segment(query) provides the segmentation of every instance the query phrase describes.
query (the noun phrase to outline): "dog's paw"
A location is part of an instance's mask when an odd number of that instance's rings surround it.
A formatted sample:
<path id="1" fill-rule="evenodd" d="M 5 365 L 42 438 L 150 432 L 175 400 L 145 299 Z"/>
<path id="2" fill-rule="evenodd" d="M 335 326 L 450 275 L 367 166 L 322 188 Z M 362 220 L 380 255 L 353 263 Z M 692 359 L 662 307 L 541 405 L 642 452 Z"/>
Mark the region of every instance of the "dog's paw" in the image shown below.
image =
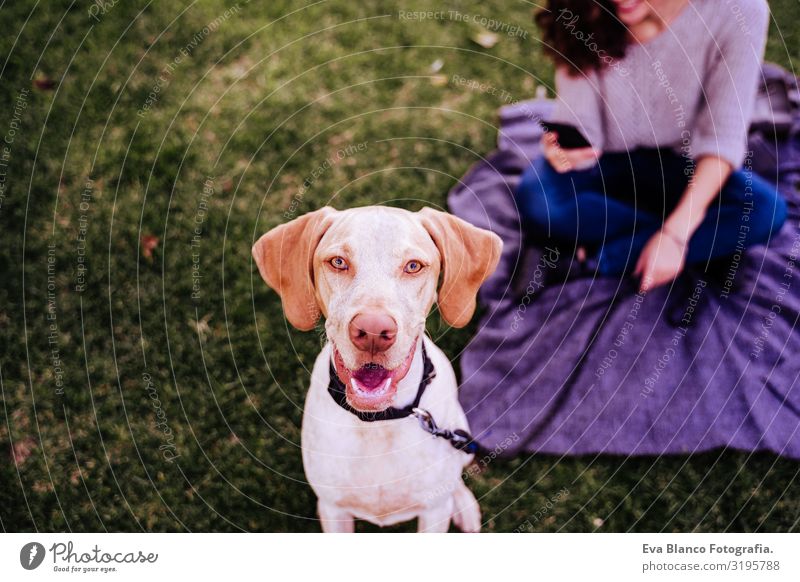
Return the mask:
<path id="1" fill-rule="evenodd" d="M 452 521 L 462 532 L 469 533 L 476 533 L 480 531 L 481 527 L 481 516 L 479 504 L 470 490 L 463 483 L 455 491 L 453 497 L 453 508 Z"/>

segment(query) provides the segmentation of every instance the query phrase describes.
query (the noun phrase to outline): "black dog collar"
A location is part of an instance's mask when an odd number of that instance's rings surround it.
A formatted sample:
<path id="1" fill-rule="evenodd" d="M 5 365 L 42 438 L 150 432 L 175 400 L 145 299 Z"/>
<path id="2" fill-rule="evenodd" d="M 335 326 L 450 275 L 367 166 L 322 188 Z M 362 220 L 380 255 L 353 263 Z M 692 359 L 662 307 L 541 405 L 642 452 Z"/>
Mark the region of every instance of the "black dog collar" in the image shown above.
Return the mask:
<path id="1" fill-rule="evenodd" d="M 328 390 L 334 401 L 342 408 L 353 414 L 363 421 L 368 422 L 391 420 L 405 418 L 412 415 L 415 408 L 419 407 L 420 401 L 426 388 L 436 375 L 434 366 L 427 354 L 423 339 L 422 344 L 423 373 L 414 402 L 402 408 L 390 407 L 382 411 L 368 412 L 356 410 L 348 404 L 346 396 L 346 387 L 337 374 L 333 361 L 331 361 L 329 374 L 330 378 Z"/>

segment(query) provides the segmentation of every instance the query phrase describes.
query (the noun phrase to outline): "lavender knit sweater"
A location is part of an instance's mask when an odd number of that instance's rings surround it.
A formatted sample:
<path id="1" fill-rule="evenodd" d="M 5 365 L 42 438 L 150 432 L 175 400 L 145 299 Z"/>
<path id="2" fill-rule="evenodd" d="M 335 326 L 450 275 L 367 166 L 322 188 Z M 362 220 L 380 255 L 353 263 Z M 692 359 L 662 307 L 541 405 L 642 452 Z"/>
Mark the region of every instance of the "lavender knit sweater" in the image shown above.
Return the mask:
<path id="1" fill-rule="evenodd" d="M 642 147 L 669 147 L 695 160 L 705 155 L 714 155 L 729 161 L 735 169 L 741 166 L 745 156 L 747 131 L 752 113 L 766 40 L 769 11 L 766 0 L 690 0 L 665 31 L 647 42 L 630 44 L 623 59 L 613 62 L 598 72 L 593 71 L 574 77 L 559 69 L 556 74 L 557 103 L 552 120 L 577 125 L 595 147 L 605 152 L 622 152 Z M 582 31 L 580 20 L 561 18 L 554 26 L 567 26 L 577 38 L 584 38 L 590 31 Z"/>

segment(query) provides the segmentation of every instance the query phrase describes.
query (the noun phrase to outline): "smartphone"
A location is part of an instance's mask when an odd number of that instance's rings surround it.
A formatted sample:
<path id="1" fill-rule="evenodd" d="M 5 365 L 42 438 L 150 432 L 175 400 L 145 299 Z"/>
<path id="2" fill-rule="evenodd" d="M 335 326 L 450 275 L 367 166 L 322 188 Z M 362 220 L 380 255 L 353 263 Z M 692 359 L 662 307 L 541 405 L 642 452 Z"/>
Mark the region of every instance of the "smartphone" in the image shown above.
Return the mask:
<path id="1" fill-rule="evenodd" d="M 542 120 L 541 124 L 547 131 L 557 133 L 559 146 L 565 149 L 573 149 L 591 147 L 590 143 L 586 138 L 575 126 L 571 125 Z"/>

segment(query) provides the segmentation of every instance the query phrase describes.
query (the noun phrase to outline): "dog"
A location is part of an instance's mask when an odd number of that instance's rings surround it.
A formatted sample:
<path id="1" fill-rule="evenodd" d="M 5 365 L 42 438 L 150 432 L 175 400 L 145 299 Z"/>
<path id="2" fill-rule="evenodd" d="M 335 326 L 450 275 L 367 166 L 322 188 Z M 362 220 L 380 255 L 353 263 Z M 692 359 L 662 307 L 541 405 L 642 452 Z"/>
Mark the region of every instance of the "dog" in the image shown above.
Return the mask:
<path id="1" fill-rule="evenodd" d="M 451 327 L 464 327 L 475 313 L 477 289 L 496 268 L 502 248 L 500 237 L 446 213 L 428 208 L 415 212 L 383 206 L 370 206 L 338 211 L 325 206 L 266 232 L 252 247 L 253 258 L 264 281 L 279 294 L 287 321 L 299 330 L 311 331 L 323 315 L 327 342 L 314 363 L 302 421 L 301 448 L 306 476 L 318 499 L 318 512 L 323 532 L 354 532 L 355 518 L 386 526 L 417 518 L 419 532 L 447 532 L 451 519 L 461 531 L 478 532 L 481 525 L 480 507 L 460 475 L 473 456 L 423 429 L 419 419 L 430 420 L 450 434 L 456 429 L 468 431 L 467 420 L 457 398 L 457 380 L 448 358 L 425 334 L 426 319 L 435 301 L 442 317 Z"/>

